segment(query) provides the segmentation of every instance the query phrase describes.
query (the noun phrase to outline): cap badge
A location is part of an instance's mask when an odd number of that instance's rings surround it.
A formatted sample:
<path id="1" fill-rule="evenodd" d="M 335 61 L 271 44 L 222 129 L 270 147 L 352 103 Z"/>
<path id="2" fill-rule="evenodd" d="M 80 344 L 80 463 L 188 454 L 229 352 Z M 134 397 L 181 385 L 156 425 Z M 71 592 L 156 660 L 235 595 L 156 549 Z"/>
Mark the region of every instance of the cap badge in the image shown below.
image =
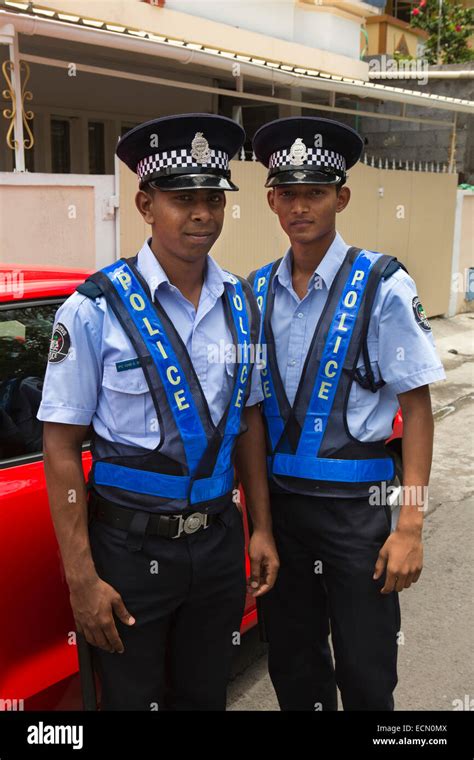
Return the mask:
<path id="1" fill-rule="evenodd" d="M 289 160 L 292 165 L 299 166 L 305 162 L 307 158 L 307 150 L 302 138 L 297 138 L 290 148 L 289 156 Z"/>
<path id="2" fill-rule="evenodd" d="M 197 132 L 191 143 L 191 155 L 194 160 L 198 163 L 206 163 L 211 157 L 211 153 L 207 139 L 204 137 L 202 132 Z"/>

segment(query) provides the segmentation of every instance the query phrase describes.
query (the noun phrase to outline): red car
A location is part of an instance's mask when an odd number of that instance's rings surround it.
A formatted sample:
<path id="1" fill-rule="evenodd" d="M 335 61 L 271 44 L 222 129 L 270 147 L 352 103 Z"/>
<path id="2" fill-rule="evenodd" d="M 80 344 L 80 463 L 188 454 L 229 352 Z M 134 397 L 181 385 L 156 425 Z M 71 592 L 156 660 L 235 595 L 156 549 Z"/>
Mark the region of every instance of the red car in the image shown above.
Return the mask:
<path id="1" fill-rule="evenodd" d="M 69 593 L 49 511 L 42 457 L 42 423 L 36 419 L 55 314 L 60 305 L 91 272 L 84 270 L 45 268 L 31 268 L 1 264 L 0 273 L 0 533 L 2 537 L 0 557 L 2 624 L 0 631 L 0 710 L 82 710 L 74 620 L 69 602 Z M 248 595 L 241 627 L 242 633 L 255 625 L 257 619 L 255 599 Z M 398 412 L 389 444 L 400 454 L 401 418 Z M 84 443 L 83 466 L 86 478 L 91 464 L 89 446 Z M 246 539 L 248 543 L 248 524 L 244 508 Z M 249 572 L 249 561 L 246 553 L 247 576 Z"/>

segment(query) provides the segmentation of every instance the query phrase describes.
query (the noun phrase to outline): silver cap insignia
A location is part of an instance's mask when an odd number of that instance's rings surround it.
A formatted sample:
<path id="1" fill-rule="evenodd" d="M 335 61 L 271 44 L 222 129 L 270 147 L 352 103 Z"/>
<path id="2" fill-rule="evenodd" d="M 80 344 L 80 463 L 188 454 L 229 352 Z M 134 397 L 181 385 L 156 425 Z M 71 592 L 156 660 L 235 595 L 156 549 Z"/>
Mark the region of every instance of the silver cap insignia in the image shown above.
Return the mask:
<path id="1" fill-rule="evenodd" d="M 197 132 L 191 143 L 191 155 L 194 160 L 198 163 L 205 163 L 209 161 L 211 154 L 208 141 L 204 136 L 202 132 Z"/>
<path id="2" fill-rule="evenodd" d="M 301 166 L 306 161 L 307 157 L 307 150 L 302 138 L 297 138 L 290 148 L 289 158 L 290 164 L 297 166 Z"/>

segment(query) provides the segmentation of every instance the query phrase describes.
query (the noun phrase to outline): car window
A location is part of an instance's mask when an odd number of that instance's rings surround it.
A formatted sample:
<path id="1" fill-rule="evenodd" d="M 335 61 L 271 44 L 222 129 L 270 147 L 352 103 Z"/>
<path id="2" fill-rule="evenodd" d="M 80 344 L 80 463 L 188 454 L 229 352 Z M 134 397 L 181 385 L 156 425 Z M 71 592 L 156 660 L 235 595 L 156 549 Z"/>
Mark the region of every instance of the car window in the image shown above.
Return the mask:
<path id="1" fill-rule="evenodd" d="M 11 308 L 0 308 L 0 460 L 31 454 L 36 454 L 42 452 L 42 424 L 36 417 L 40 402 L 54 318 L 61 301 L 54 298 L 55 301 L 17 305 Z"/>

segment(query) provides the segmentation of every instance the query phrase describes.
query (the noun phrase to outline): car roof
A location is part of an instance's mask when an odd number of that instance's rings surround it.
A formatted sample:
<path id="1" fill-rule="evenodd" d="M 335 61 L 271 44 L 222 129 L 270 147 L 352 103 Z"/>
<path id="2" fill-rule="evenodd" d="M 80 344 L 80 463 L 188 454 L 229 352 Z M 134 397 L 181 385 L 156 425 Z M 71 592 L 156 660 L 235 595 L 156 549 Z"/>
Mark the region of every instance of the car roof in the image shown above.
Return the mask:
<path id="1" fill-rule="evenodd" d="M 0 303 L 16 303 L 27 300 L 68 296 L 95 270 L 91 269 L 39 266 L 27 266 L 19 264 L 0 263 Z"/>

